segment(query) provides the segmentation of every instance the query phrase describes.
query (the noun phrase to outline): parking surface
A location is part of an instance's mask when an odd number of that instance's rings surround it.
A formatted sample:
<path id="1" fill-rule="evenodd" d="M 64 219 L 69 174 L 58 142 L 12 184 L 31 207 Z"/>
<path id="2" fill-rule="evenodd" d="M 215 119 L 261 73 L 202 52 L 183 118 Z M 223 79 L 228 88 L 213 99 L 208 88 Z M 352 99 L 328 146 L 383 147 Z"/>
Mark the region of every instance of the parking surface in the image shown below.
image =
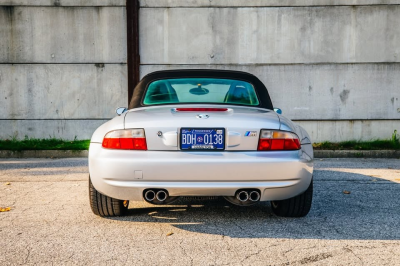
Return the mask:
<path id="1" fill-rule="evenodd" d="M 231 205 L 223 200 L 186 202 L 182 200 L 170 206 L 156 206 L 139 202 L 131 202 L 129 216 L 109 219 L 93 215 L 88 204 L 87 159 L 9 159 L 0 161 L 0 207 L 11 207 L 10 212 L 0 212 L 0 265 L 39 264 L 170 265 L 301 265 L 305 264 L 318 265 L 400 265 L 400 159 L 332 159 L 316 160 L 313 208 L 307 217 L 291 219 L 275 217 L 272 213 L 268 202 L 245 208 Z"/>

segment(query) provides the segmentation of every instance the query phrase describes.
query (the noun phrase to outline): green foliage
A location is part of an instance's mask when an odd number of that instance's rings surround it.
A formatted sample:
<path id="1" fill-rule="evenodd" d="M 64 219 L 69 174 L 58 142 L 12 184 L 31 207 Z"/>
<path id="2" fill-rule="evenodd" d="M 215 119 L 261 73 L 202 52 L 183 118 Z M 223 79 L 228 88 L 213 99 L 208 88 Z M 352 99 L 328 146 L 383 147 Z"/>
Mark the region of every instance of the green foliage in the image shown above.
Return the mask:
<path id="1" fill-rule="evenodd" d="M 347 141 L 336 143 L 327 142 L 317 143 L 313 143 L 313 147 L 318 150 L 396 150 L 400 149 L 400 142 L 397 140 L 396 142 L 391 140 L 374 140 L 370 141 Z"/>
<path id="2" fill-rule="evenodd" d="M 397 133 L 397 129 L 396 131 L 395 129 L 392 135 L 392 138 L 391 139 L 393 143 L 399 143 L 400 141 Z"/>
<path id="3" fill-rule="evenodd" d="M 399 136 L 396 129 L 393 133 L 391 139 L 385 140 L 379 140 L 379 139 L 368 141 L 359 141 L 355 140 L 336 143 L 328 142 L 314 143 L 313 145 L 314 149 L 321 150 L 400 150 L 400 141 Z"/>
<path id="4" fill-rule="evenodd" d="M 10 139 L 0 140 L 0 150 L 11 150 L 15 151 L 24 150 L 88 150 L 90 142 L 90 140 L 77 140 L 76 138 L 72 141 L 65 140 L 53 138 L 45 139 L 40 139 L 28 138 L 26 135 L 23 140 L 19 140 L 14 136 Z"/>

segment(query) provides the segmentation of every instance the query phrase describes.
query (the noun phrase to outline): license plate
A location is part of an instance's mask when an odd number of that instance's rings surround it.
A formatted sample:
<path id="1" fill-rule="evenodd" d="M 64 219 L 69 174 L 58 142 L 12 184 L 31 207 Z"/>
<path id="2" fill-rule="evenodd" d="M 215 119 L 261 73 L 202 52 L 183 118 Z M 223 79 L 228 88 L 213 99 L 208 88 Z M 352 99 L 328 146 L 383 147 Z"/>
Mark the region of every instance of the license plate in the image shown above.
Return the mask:
<path id="1" fill-rule="evenodd" d="M 180 141 L 182 151 L 183 150 L 225 150 L 225 129 L 221 128 L 211 128 L 213 129 L 205 128 L 181 128 Z"/>

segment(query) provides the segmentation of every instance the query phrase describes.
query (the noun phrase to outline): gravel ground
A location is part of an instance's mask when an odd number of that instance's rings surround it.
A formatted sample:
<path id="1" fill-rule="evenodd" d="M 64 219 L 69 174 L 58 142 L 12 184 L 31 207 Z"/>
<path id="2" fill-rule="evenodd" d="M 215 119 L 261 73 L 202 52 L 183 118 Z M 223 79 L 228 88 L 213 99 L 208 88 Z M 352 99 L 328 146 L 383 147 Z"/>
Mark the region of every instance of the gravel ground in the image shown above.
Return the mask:
<path id="1" fill-rule="evenodd" d="M 272 213 L 269 203 L 262 203 L 245 208 L 230 205 L 223 200 L 186 202 L 182 200 L 171 205 L 159 207 L 140 202 L 131 202 L 129 216 L 109 219 L 98 217 L 92 214 L 88 202 L 87 159 L 2 159 L 0 163 L 0 207 L 11 207 L 10 212 L 0 212 L 0 265 L 38 264 L 157 265 L 301 265 L 400 265 L 400 159 L 324 159 L 315 161 L 315 177 L 313 208 L 307 217 L 292 219 L 275 217 Z"/>

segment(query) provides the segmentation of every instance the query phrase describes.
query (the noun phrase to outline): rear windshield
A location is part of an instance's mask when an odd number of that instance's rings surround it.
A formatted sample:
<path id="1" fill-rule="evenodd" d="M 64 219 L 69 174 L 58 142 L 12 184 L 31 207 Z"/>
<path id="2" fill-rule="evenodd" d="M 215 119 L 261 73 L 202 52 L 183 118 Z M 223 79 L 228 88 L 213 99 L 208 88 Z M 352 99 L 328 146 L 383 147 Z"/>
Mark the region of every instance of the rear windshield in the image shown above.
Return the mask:
<path id="1" fill-rule="evenodd" d="M 182 78 L 180 79 L 168 79 L 158 80 L 150 83 L 146 92 L 143 102 L 144 105 L 154 105 L 180 103 L 203 103 L 230 104 L 255 106 L 260 105 L 254 88 L 250 83 L 242 81 L 228 79 L 206 78 Z"/>

